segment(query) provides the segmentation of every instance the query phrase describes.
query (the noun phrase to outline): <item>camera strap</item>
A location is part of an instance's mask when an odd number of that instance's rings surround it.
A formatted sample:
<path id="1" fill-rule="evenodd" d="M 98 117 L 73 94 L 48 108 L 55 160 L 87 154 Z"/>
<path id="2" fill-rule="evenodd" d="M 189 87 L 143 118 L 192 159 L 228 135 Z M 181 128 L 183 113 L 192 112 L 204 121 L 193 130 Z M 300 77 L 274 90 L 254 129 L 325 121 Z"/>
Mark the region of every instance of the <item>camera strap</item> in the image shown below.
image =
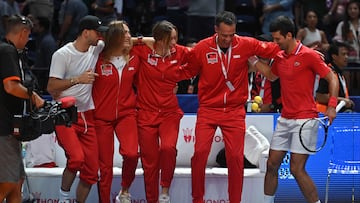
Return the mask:
<path id="1" fill-rule="evenodd" d="M 29 69 L 26 63 L 24 52 L 24 50 L 18 50 L 19 62 L 20 71 L 21 73 L 22 83 L 24 83 L 27 77 L 26 78 L 26 74 L 30 74 L 31 81 L 31 85 L 25 85 L 26 89 L 27 87 L 27 92 L 29 96 L 29 107 L 30 112 L 33 112 L 33 103 L 31 97 L 32 99 L 33 92 L 35 85 L 36 80 L 34 79 L 32 74 L 26 72 L 29 71 Z M 26 100 L 24 100 L 24 104 L 23 115 L 27 114 L 27 105 Z"/>
<path id="2" fill-rule="evenodd" d="M 29 104 L 30 112 L 33 112 L 33 102 L 32 101 L 33 89 L 34 88 L 30 87 L 28 89 L 27 87 L 27 91 L 29 96 Z M 26 105 L 23 107 L 26 108 Z"/>

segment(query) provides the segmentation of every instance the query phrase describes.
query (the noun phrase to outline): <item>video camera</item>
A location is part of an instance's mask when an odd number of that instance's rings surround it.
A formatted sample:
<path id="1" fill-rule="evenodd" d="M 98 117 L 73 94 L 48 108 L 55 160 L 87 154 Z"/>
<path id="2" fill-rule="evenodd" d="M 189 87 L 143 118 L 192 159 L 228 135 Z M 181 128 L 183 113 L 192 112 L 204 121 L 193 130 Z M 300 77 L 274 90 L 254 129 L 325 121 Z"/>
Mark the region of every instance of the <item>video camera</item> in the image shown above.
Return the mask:
<path id="1" fill-rule="evenodd" d="M 58 101 L 52 100 L 54 101 L 45 101 L 45 103 L 43 107 L 37 110 L 37 111 L 36 115 L 43 118 L 44 119 L 49 118 L 55 120 L 53 121 L 54 125 L 64 125 L 68 127 L 70 127 L 72 123 L 77 121 L 77 109 L 75 105 L 76 101 L 74 97 L 64 97 Z"/>
<path id="2" fill-rule="evenodd" d="M 70 127 L 72 123 L 77 121 L 77 108 L 75 105 L 76 99 L 73 97 L 65 97 L 57 101 L 46 101 L 43 107 L 36 110 L 32 110 L 29 114 L 23 115 L 14 115 L 13 124 L 13 134 L 18 140 L 23 141 L 29 141 L 33 140 L 37 138 L 43 134 L 48 134 L 54 132 L 56 125 L 64 125 Z"/>

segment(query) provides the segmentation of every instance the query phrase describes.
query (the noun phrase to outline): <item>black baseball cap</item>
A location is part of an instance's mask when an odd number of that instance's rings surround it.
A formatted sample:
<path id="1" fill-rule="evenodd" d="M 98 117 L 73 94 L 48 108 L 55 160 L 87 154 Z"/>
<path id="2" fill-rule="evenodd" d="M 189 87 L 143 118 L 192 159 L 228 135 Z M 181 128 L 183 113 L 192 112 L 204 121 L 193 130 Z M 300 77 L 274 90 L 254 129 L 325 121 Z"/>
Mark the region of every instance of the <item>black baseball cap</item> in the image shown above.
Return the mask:
<path id="1" fill-rule="evenodd" d="M 79 27 L 79 31 L 81 32 L 86 29 L 91 30 L 95 30 L 101 32 L 106 32 L 108 30 L 108 26 L 104 26 L 99 18 L 95 16 L 91 15 L 88 15 L 84 17 L 80 20 Z"/>

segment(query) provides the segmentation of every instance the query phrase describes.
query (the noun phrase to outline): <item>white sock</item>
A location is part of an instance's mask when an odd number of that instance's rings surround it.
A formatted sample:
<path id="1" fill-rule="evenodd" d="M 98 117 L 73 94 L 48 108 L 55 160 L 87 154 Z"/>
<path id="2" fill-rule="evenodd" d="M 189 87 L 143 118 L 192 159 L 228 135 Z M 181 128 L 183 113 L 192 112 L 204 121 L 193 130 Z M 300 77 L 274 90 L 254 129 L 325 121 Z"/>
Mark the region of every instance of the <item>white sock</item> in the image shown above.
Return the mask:
<path id="1" fill-rule="evenodd" d="M 314 203 L 321 203 L 321 201 L 319 200 Z"/>
<path id="2" fill-rule="evenodd" d="M 63 191 L 60 187 L 59 194 L 59 201 L 62 201 L 70 199 L 70 191 Z"/>
<path id="3" fill-rule="evenodd" d="M 264 203 L 274 203 L 274 199 L 275 197 L 273 194 L 272 196 L 268 195 L 264 195 Z"/>

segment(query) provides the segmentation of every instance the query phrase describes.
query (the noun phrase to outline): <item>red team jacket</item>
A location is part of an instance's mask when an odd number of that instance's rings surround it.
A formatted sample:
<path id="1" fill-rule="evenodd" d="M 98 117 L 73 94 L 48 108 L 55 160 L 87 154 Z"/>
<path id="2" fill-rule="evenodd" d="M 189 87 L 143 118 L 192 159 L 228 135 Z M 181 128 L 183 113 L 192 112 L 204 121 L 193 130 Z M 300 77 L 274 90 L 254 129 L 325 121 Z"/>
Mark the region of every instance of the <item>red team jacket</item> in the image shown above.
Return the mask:
<path id="1" fill-rule="evenodd" d="M 132 50 L 140 59 L 140 65 L 137 83 L 136 82 L 137 90 L 137 107 L 142 110 L 161 112 L 167 112 L 178 111 L 182 112 L 178 104 L 177 96 L 173 92 L 177 82 L 187 78 L 181 70 L 180 66 L 186 63 L 189 51 L 186 47 L 177 44 L 171 51 L 170 55 L 165 57 L 161 57 L 155 54 L 155 52 L 145 45 L 135 45 Z"/>
<path id="2" fill-rule="evenodd" d="M 112 121 L 130 112 L 135 110 L 136 104 L 136 96 L 134 90 L 134 80 L 138 70 L 139 59 L 136 55 L 130 54 L 129 62 L 123 69 L 120 73 L 112 63 L 107 61 L 104 61 L 102 56 L 100 54 L 96 67 L 95 72 L 99 74 L 99 77 L 96 77 L 95 81 L 93 84 L 93 98 L 96 110 L 95 113 L 95 118 L 107 121 Z"/>
<path id="3" fill-rule="evenodd" d="M 199 99 L 199 108 L 204 107 L 226 111 L 226 109 L 239 108 L 237 107 L 243 108 L 248 98 L 248 68 L 247 61 L 250 56 L 257 55 L 266 58 L 273 58 L 280 49 L 277 44 L 270 42 L 262 42 L 250 37 L 243 37 L 235 35 L 231 47 L 231 56 L 230 64 L 228 64 L 227 54 L 221 54 L 223 63 L 228 75 L 228 79 L 234 87 L 235 91 L 231 91 L 226 84 L 226 81 L 222 69 L 221 61 L 218 52 L 216 42 L 216 34 L 211 37 L 205 39 L 199 42 L 197 46 L 191 50 L 188 67 L 187 67 L 191 75 L 200 74 L 198 95 Z"/>

